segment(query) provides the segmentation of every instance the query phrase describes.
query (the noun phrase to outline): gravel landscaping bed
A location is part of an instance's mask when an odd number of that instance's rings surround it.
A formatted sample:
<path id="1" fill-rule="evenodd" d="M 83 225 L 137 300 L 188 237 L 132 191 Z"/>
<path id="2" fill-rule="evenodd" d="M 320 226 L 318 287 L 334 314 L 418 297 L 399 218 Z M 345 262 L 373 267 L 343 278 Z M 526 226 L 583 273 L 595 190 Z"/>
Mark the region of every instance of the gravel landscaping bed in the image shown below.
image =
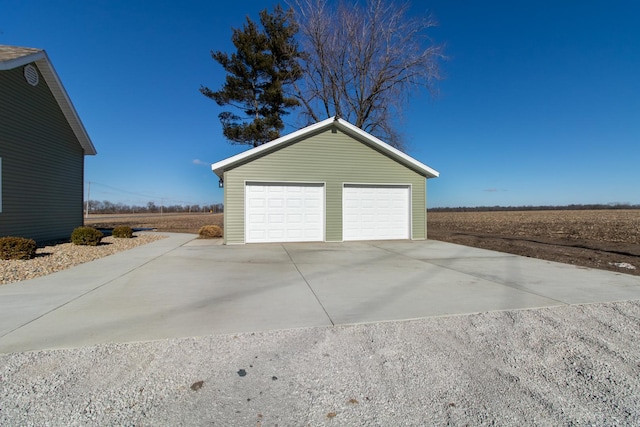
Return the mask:
<path id="1" fill-rule="evenodd" d="M 161 239 L 166 236 L 149 233 L 134 233 L 134 237 L 129 239 L 109 236 L 103 238 L 101 244 L 97 246 L 81 246 L 70 243 L 62 243 L 37 248 L 36 257 L 30 260 L 0 260 L 0 285 L 39 277 L 72 267 L 76 265 L 91 261 Z"/>

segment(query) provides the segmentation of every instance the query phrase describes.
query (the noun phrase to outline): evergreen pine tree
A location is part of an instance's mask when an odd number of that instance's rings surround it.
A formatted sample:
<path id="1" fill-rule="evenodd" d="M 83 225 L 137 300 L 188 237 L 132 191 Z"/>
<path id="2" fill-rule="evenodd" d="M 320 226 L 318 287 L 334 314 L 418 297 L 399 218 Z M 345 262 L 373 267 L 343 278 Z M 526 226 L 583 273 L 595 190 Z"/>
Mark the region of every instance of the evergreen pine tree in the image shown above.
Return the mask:
<path id="1" fill-rule="evenodd" d="M 200 91 L 221 106 L 231 106 L 242 111 L 243 117 L 228 110 L 219 114 L 225 137 L 235 144 L 248 144 L 258 146 L 279 137 L 284 125 L 282 117 L 299 104 L 294 96 L 287 96 L 286 89 L 301 76 L 303 71 L 297 61 L 302 55 L 294 38 L 298 28 L 291 9 L 285 12 L 278 4 L 270 15 L 266 9 L 260 12 L 261 29 L 248 16 L 242 29 L 233 29 L 232 41 L 237 51 L 230 55 L 220 51 L 212 52 L 212 56 L 227 72 L 225 83 L 220 90 L 215 91 L 203 86 Z"/>

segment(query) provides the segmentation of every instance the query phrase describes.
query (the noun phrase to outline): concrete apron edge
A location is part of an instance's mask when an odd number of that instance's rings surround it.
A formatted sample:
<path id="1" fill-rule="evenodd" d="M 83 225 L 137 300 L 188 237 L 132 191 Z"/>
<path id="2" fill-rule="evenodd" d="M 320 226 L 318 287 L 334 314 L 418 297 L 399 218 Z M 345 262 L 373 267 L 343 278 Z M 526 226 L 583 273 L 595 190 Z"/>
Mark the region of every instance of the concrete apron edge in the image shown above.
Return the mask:
<path id="1" fill-rule="evenodd" d="M 150 343 L 175 342 L 198 339 L 222 337 L 246 337 L 283 331 L 301 331 L 324 330 L 332 329 L 336 330 L 378 324 L 389 324 L 394 323 L 399 324 L 424 321 L 432 319 L 447 318 L 455 318 L 497 313 L 531 311 L 563 307 L 567 308 L 572 307 L 599 305 L 625 302 L 631 300 L 620 300 L 616 301 L 580 303 L 572 304 L 560 303 L 556 305 L 533 307 L 502 309 L 463 313 L 454 313 L 402 319 L 371 321 L 347 323 L 341 323 L 329 325 L 309 326 L 273 329 L 255 331 L 229 332 L 190 336 L 120 342 L 109 342 L 92 344 L 84 346 L 65 346 L 41 349 L 27 350 L 15 352 L 4 352 L 0 351 L 0 355 L 15 354 L 26 354 L 44 352 L 66 351 L 81 348 L 96 348 L 112 346 L 125 346 Z"/>
<path id="2" fill-rule="evenodd" d="M 496 313 L 510 312 L 533 311 L 554 308 L 563 307 L 567 308 L 574 307 L 595 306 L 600 305 L 620 303 L 631 301 L 640 301 L 640 299 L 622 299 L 603 302 L 566 303 L 560 302 L 557 304 L 532 307 L 509 308 L 472 312 L 460 313 L 440 314 L 427 316 L 402 319 L 396 319 L 375 321 L 371 321 L 344 323 L 340 323 L 333 325 L 323 326 L 327 328 L 349 327 L 354 326 L 375 324 L 398 323 L 414 322 L 423 321 L 428 319 L 445 318 L 462 317 Z M 294 328 L 297 329 L 313 329 L 308 327 L 306 328 Z M 323 327 L 312 327 L 315 328 L 323 328 Z"/>

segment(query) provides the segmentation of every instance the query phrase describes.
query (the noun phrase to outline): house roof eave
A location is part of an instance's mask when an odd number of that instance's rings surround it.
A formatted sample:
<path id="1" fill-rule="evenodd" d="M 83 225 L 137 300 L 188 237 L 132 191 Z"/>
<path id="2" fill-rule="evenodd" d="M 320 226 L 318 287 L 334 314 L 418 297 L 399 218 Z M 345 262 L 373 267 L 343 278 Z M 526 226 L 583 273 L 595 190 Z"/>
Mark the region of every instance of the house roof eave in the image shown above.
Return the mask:
<path id="1" fill-rule="evenodd" d="M 44 51 L 40 50 L 32 49 L 28 49 L 33 52 L 8 59 L 0 60 L 0 71 L 10 70 L 36 61 L 45 58 Z"/>
<path id="2" fill-rule="evenodd" d="M 58 75 L 44 50 L 44 58 L 36 62 L 44 78 L 73 131 L 84 150 L 85 155 L 95 155 L 97 152 L 80 118 Z"/>

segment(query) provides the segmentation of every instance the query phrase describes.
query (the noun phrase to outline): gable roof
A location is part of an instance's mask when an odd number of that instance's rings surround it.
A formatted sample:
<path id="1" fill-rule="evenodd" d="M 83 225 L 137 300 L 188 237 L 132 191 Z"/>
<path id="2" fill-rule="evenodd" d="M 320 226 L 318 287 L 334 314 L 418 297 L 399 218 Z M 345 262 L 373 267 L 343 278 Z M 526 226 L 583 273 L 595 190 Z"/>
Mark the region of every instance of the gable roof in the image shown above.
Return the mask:
<path id="1" fill-rule="evenodd" d="M 224 171 L 242 162 L 250 161 L 272 152 L 279 146 L 316 132 L 335 127 L 347 134 L 362 140 L 377 148 L 387 155 L 400 163 L 421 173 L 427 178 L 434 178 L 439 176 L 439 172 L 422 163 L 361 129 L 342 119 L 334 116 L 264 144 L 218 162 L 211 165 L 212 171 L 222 179 Z"/>
<path id="2" fill-rule="evenodd" d="M 85 155 L 96 155 L 96 150 L 70 99 L 45 51 L 41 49 L 11 46 L 5 45 L 0 45 L 0 71 L 13 69 L 22 66 L 35 62 L 37 66 L 79 142 L 84 150 Z"/>

